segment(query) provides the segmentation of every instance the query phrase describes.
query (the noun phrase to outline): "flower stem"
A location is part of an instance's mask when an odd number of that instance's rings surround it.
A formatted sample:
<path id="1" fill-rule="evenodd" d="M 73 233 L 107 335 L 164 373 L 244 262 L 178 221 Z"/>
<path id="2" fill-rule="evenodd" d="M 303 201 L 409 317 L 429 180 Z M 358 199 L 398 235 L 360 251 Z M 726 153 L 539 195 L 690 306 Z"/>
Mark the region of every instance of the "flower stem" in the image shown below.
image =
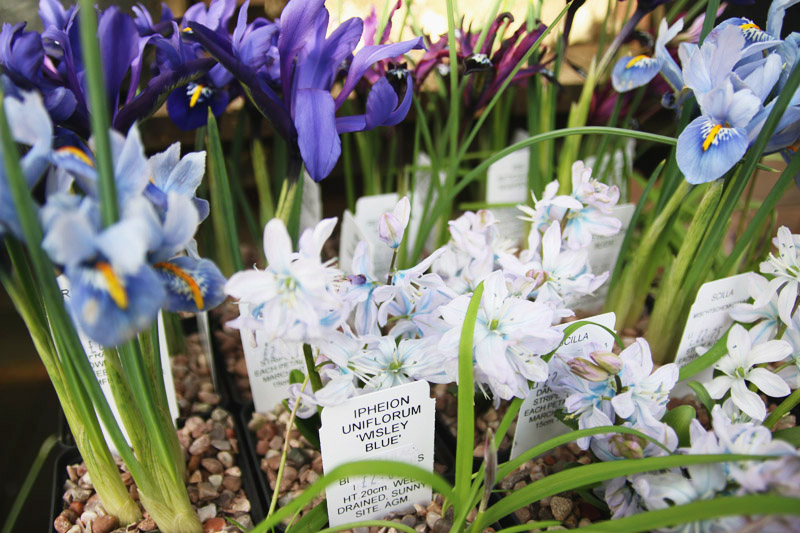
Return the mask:
<path id="1" fill-rule="evenodd" d="M 687 304 L 695 293 L 694 288 L 684 285 L 685 276 L 710 225 L 711 220 L 717 210 L 723 190 L 724 180 L 716 180 L 709 184 L 700 203 L 678 254 L 661 286 L 649 324 L 646 337 L 650 340 L 654 364 L 664 364 L 674 354 L 675 344 L 683 326 L 680 320 Z"/>
<path id="2" fill-rule="evenodd" d="M 791 395 L 787 397 L 784 401 L 773 410 L 763 423 L 765 427 L 772 429 L 779 420 L 796 406 L 800 403 L 800 388 L 793 390 Z"/>
<path id="3" fill-rule="evenodd" d="M 276 483 L 273 492 L 267 516 L 271 516 L 276 508 L 282 479 L 288 452 L 290 436 L 298 408 L 302 401 L 299 395 L 290 413 L 290 417 L 287 424 L 282 453 L 278 471 L 276 478 Z M 305 377 L 300 389 L 301 393 L 309 382 L 310 374 Z"/>
<path id="4" fill-rule="evenodd" d="M 641 243 L 630 265 L 626 268 L 614 294 L 609 297 L 607 308 L 615 311 L 622 328 L 632 326 L 640 317 L 654 272 L 653 264 L 657 261 L 658 257 L 654 252 L 666 227 L 683 200 L 690 187 L 687 181 L 683 180 L 665 207 L 654 220 L 641 239 Z"/>

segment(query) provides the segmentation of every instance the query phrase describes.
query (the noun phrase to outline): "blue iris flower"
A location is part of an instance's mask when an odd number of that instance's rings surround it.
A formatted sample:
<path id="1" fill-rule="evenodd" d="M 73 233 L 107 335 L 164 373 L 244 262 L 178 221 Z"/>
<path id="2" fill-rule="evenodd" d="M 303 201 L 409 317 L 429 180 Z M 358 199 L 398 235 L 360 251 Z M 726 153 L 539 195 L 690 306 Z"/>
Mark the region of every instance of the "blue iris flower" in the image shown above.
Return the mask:
<path id="1" fill-rule="evenodd" d="M 36 93 L 19 92 L 20 98 L 7 95 L 2 101 L 12 136 L 15 141 L 30 147 L 19 162 L 28 187 L 35 187 L 49 163 L 52 138 L 52 124 L 40 96 Z M 20 240 L 24 240 L 15 202 L 8 187 L 8 179 L 3 162 L 4 154 L 0 153 L 0 237 L 9 232 Z"/>
<path id="2" fill-rule="evenodd" d="M 254 39 L 246 39 L 246 16 L 240 12 L 235 35 L 243 38 L 232 41 L 199 24 L 190 24 L 191 32 L 197 41 L 241 82 L 248 95 L 301 157 L 314 181 L 320 181 L 330 174 L 341 153 L 340 133 L 365 130 L 382 125 L 394 125 L 404 118 L 411 104 L 411 78 L 406 77 L 406 90 L 401 100 L 389 82 L 377 83 L 368 97 L 366 114 L 337 118 L 336 112 L 372 65 L 377 61 L 402 55 L 412 49 L 423 48 L 422 37 L 395 44 L 365 46 L 353 56 L 353 52 L 363 33 L 363 21 L 358 18 L 350 18 L 328 35 L 329 14 L 322 0 L 291 0 L 282 12 L 277 43 L 282 100 L 263 76 L 264 71 L 244 62 L 241 58 L 255 58 L 254 50 L 269 52 L 273 35 L 265 31 L 259 36 L 266 41 L 260 45 Z M 350 65 L 341 91 L 334 100 L 331 90 L 343 63 L 348 60 Z M 246 12 L 248 2 L 240 8 Z"/>
<path id="3" fill-rule="evenodd" d="M 680 19 L 670 27 L 667 24 L 666 19 L 662 19 L 655 47 L 655 55 L 651 57 L 646 55 L 638 55 L 634 57 L 627 56 L 620 58 L 614 67 L 612 74 L 612 84 L 617 92 L 626 92 L 647 84 L 660 72 L 675 91 L 682 89 L 683 83 L 680 69 L 666 48 L 666 44 L 677 36 L 683 28 L 683 19 Z"/>
<path id="4" fill-rule="evenodd" d="M 205 153 L 188 154 L 181 160 L 178 144 L 148 160 L 144 154 L 138 130 L 134 125 L 126 137 L 112 130 L 110 136 L 118 203 L 121 211 L 119 221 L 107 227 L 101 226 L 93 160 L 84 161 L 76 155 L 66 167 L 86 196 L 57 192 L 50 194 L 40 211 L 45 237 L 42 244 L 54 263 L 60 265 L 69 281 L 71 293 L 70 303 L 73 317 L 89 337 L 105 346 L 117 345 L 131 338 L 151 324 L 159 309 L 195 312 L 215 307 L 224 299 L 223 288 L 225 279 L 212 262 L 198 257 L 194 251 L 193 238 L 201 217 L 207 215 L 207 204 L 193 195 L 205 170 Z M 50 158 L 56 163 L 68 161 L 69 154 Z"/>
<path id="5" fill-rule="evenodd" d="M 779 39 L 784 10 L 800 0 L 778 0 L 771 5 L 766 32 L 745 19 L 731 19 L 720 24 L 711 32 L 702 46 L 683 44 L 679 52 L 683 65 L 683 75 L 686 86 L 692 90 L 703 114 L 691 122 L 678 138 L 677 161 L 687 180 L 693 184 L 709 182 L 722 176 L 741 159 L 760 132 L 775 103 L 776 97 L 765 104 L 770 96 L 780 91 L 797 55 L 797 39 L 793 34 L 785 42 Z M 766 154 L 794 144 L 800 137 L 800 94 L 795 94 L 766 147 Z M 793 61 L 786 64 L 785 57 Z"/>

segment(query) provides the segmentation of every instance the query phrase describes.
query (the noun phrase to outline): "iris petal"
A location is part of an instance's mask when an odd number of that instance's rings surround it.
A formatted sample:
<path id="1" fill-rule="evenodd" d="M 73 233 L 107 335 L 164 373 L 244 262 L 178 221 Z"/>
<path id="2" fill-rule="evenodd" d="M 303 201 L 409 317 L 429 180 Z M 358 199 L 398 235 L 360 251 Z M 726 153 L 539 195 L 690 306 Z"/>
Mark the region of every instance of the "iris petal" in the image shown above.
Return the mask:
<path id="1" fill-rule="evenodd" d="M 614 68 L 612 74 L 612 82 L 615 89 L 619 92 L 626 92 L 649 83 L 659 73 L 662 63 L 660 59 L 641 55 L 632 58 L 627 56 L 619 59 Z"/>
<path id="2" fill-rule="evenodd" d="M 336 128 L 335 111 L 333 98 L 327 90 L 317 89 L 304 89 L 296 91 L 295 99 L 296 111 L 295 122 L 298 134 L 298 145 L 309 174 L 317 183 L 329 175 L 336 163 L 341 152 L 341 143 Z"/>
<path id="3" fill-rule="evenodd" d="M 707 117 L 701 116 L 691 122 L 678 138 L 677 155 L 677 161 L 680 169 L 690 184 L 698 184 L 712 181 L 722 176 L 736 164 L 743 156 L 747 150 L 748 142 L 747 135 L 743 130 L 736 128 L 722 127 Z"/>
<path id="4" fill-rule="evenodd" d="M 71 297 L 69 301 L 74 317 L 88 337 L 104 346 L 115 346 L 132 338 L 139 332 L 149 327 L 161 306 L 166 294 L 159 279 L 150 266 L 143 266 L 135 274 L 116 278 L 125 295 L 126 304 L 124 309 L 118 305 L 110 291 L 108 275 L 95 268 L 86 267 L 68 268 L 66 274 L 71 284 Z M 116 276 L 112 271 L 111 275 Z"/>
<path id="5" fill-rule="evenodd" d="M 198 312 L 218 306 L 224 299 L 225 295 L 223 290 L 226 280 L 214 263 L 206 259 L 197 260 L 192 258 L 183 256 L 168 261 L 154 264 L 156 271 L 163 282 L 166 290 L 166 298 L 165 309 L 174 312 Z"/>

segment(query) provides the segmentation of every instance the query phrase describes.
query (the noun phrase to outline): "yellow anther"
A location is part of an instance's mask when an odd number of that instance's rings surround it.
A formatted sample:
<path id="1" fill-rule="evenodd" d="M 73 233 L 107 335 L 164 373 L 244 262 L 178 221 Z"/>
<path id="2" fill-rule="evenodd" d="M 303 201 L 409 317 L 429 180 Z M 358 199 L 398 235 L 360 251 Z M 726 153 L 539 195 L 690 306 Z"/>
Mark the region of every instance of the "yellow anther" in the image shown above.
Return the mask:
<path id="1" fill-rule="evenodd" d="M 55 152 L 62 153 L 67 153 L 79 159 L 86 164 L 94 168 L 94 164 L 90 157 L 82 150 L 77 147 L 73 146 L 63 146 L 65 147 L 58 148 Z"/>
<path id="2" fill-rule="evenodd" d="M 199 311 L 204 308 L 204 301 L 201 289 L 195 280 L 184 270 L 172 263 L 166 262 L 159 262 L 154 265 L 155 268 L 165 270 L 170 272 L 186 283 L 192 293 L 195 304 Z"/>
<path id="3" fill-rule="evenodd" d="M 638 55 L 630 59 L 625 68 L 628 69 L 632 67 L 638 63 L 644 60 L 650 59 L 650 57 L 646 55 Z"/>
<path id="4" fill-rule="evenodd" d="M 196 105 L 202 93 L 204 85 L 197 84 L 194 89 L 189 103 L 189 107 L 192 108 Z"/>
<path id="5" fill-rule="evenodd" d="M 707 151 L 714 142 L 714 141 L 721 130 L 723 126 L 718 124 L 714 125 L 706 137 L 703 143 L 703 152 Z"/>
<path id="6" fill-rule="evenodd" d="M 102 274 L 105 279 L 110 296 L 119 308 L 124 310 L 128 308 L 129 302 L 127 293 L 123 284 L 119 277 L 115 274 L 110 264 L 106 262 L 98 262 L 96 265 L 97 270 Z"/>

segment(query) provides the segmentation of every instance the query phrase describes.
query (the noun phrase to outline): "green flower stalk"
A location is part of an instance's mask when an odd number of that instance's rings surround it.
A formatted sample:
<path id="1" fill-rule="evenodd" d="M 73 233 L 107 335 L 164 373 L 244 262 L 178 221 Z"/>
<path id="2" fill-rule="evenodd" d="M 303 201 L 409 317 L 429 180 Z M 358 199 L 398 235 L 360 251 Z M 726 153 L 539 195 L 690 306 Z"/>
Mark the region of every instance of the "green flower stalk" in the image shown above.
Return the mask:
<path id="1" fill-rule="evenodd" d="M 661 286 L 650 320 L 646 337 L 652 341 L 652 350 L 654 362 L 660 364 L 670 362 L 677 347 L 683 324 L 682 318 L 686 313 L 686 306 L 691 303 L 688 299 L 687 288 L 684 284 L 686 272 L 695 258 L 698 249 L 715 213 L 723 191 L 723 180 L 717 180 L 709 184 L 700 203 L 678 254 Z"/>

